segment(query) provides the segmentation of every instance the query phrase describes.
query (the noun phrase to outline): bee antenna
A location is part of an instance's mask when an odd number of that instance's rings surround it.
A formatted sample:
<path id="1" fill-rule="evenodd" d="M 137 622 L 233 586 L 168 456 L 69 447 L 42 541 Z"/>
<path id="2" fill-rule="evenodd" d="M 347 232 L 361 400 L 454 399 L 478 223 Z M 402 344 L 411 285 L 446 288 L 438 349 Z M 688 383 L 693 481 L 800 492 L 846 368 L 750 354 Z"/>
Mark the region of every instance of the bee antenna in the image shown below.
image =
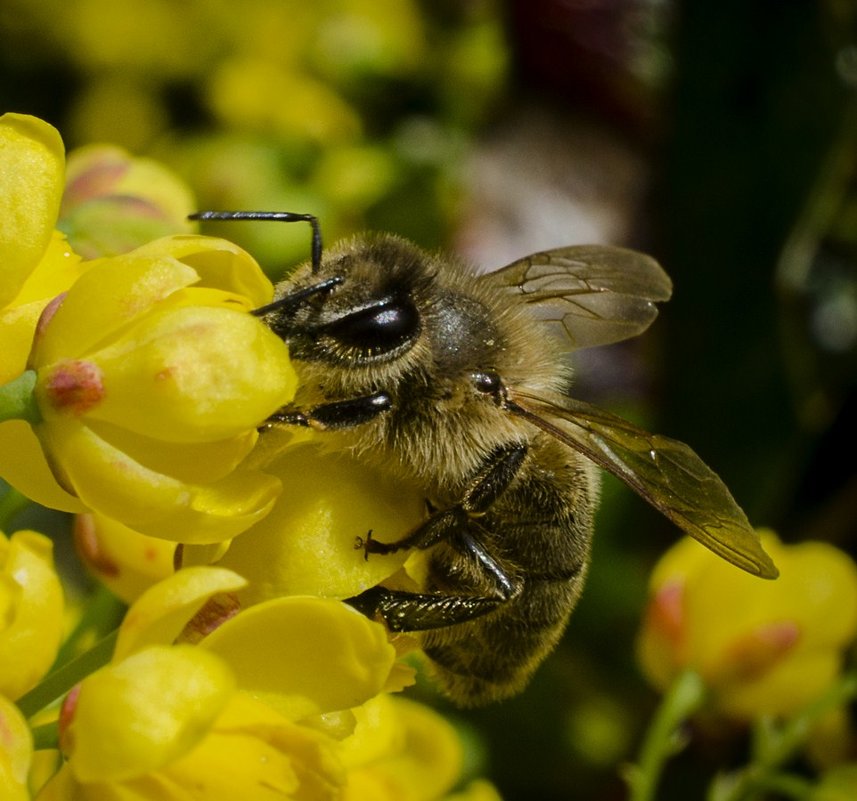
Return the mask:
<path id="1" fill-rule="evenodd" d="M 318 218 L 313 215 L 287 212 L 249 211 L 200 211 L 188 215 L 188 219 L 195 220 L 248 220 L 255 221 L 308 222 L 312 229 L 311 259 L 313 275 L 319 272 L 322 253 L 322 240 Z"/>
<path id="2" fill-rule="evenodd" d="M 263 316 L 273 311 L 299 306 L 303 301 L 312 296 L 329 290 L 343 282 L 343 276 L 333 276 L 318 283 L 300 290 L 295 291 L 264 306 L 251 310 L 250 313 L 256 316 Z"/>

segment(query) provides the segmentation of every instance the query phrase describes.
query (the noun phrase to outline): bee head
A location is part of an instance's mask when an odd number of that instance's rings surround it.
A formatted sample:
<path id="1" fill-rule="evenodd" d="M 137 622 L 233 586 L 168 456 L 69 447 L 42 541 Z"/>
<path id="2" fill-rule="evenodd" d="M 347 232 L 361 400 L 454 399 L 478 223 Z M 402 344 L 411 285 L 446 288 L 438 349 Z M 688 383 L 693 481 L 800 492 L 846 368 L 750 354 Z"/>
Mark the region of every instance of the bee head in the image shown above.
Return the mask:
<path id="1" fill-rule="evenodd" d="M 492 350 L 500 350 L 503 339 L 487 306 L 472 295 L 472 275 L 404 240 L 389 234 L 364 235 L 339 243 L 325 252 L 317 271 L 308 263 L 300 266 L 291 278 L 278 285 L 275 302 L 261 311 L 272 330 L 286 341 L 303 384 L 323 385 L 325 397 L 369 393 L 382 389 L 399 396 L 398 389 L 419 391 L 420 397 L 449 397 L 452 385 L 460 395 L 461 379 L 476 367 L 493 367 Z"/>

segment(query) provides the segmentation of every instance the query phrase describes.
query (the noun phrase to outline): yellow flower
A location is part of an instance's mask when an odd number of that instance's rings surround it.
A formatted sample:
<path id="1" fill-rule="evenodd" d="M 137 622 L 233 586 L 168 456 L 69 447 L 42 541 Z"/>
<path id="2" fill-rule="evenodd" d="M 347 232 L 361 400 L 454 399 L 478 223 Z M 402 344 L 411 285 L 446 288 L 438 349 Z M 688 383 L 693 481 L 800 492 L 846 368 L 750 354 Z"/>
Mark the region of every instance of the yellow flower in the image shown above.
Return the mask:
<path id="1" fill-rule="evenodd" d="M 37 797 L 41 801 L 78 801 L 144 798 L 161 801 L 201 798 L 211 801 L 236 799 L 333 799 L 342 777 L 328 737 L 294 723 L 237 689 L 229 667 L 221 658 L 194 646 L 150 646 L 88 676 L 66 703 L 61 739 L 68 761 Z"/>
<path id="2" fill-rule="evenodd" d="M 336 740 L 323 731 L 323 716 L 361 706 L 382 691 L 396 656 L 383 628 L 339 602 L 307 597 L 278 599 L 217 618 L 198 611 L 211 599 L 242 587 L 243 579 L 225 569 L 200 567 L 183 570 L 146 591 L 130 609 L 120 629 L 112 663 L 87 677 L 68 698 L 61 719 L 61 742 L 68 760 L 38 799 L 185 798 L 192 787 L 205 799 L 262 798 L 329 799 L 345 779 Z M 186 627 L 202 637 L 197 645 L 169 645 Z"/>
<path id="3" fill-rule="evenodd" d="M 63 189 L 64 175 L 64 148 L 59 133 L 50 125 L 34 117 L 9 113 L 0 117 L 0 354 L 0 385 L 11 381 L 24 371 L 37 320 L 50 299 L 68 288 L 80 273 L 80 260 L 71 250 L 63 236 L 54 231 Z M 0 453 L 13 454 L 29 453 L 31 458 L 5 460 L 2 477 L 29 497 L 38 497 L 51 507 L 69 511 L 79 511 L 82 507 L 78 501 L 50 480 L 50 472 L 29 424 L 19 420 L 0 422 Z"/>
<path id="4" fill-rule="evenodd" d="M 0 693 L 15 700 L 35 686 L 47 672 L 55 658 L 61 640 L 64 602 L 60 581 L 54 569 L 52 555 L 52 544 L 49 539 L 33 531 L 18 531 L 9 538 L 0 533 Z"/>
<path id="5" fill-rule="evenodd" d="M 666 553 L 653 572 L 649 604 L 639 641 L 639 658 L 644 671 L 655 686 L 664 690 L 681 670 L 692 669 L 700 674 L 711 692 L 714 705 L 725 714 L 743 720 L 766 714 L 788 716 L 821 694 L 840 673 L 844 650 L 857 634 L 857 568 L 847 555 L 826 543 L 812 542 L 784 547 L 771 532 L 761 532 L 763 544 L 781 570 L 776 582 L 761 582 L 732 568 L 689 540 L 683 540 Z"/>
<path id="6" fill-rule="evenodd" d="M 248 580 L 248 586 L 238 594 L 245 605 L 284 595 L 309 594 L 342 599 L 352 597 L 388 578 L 401 567 L 410 554 L 406 551 L 364 559 L 363 551 L 355 548 L 355 539 L 372 531 L 373 538 L 387 542 L 399 539 L 426 517 L 423 493 L 391 480 L 381 472 L 358 465 L 348 454 L 327 452 L 315 441 L 300 443 L 286 433 L 282 451 L 270 461 L 263 462 L 265 471 L 282 478 L 283 490 L 270 514 L 243 535 L 233 540 L 219 564 L 235 571 Z M 260 447 L 276 449 L 279 432 L 271 431 L 264 434 Z"/>
<path id="7" fill-rule="evenodd" d="M 257 471 L 235 469 L 256 442 L 256 427 L 293 396 L 296 381 L 283 342 L 247 311 L 269 300 L 273 288 L 251 257 L 227 241 L 195 236 L 177 236 L 156 241 L 124 255 L 94 261 L 68 292 L 46 309 L 39 324 L 28 366 L 38 374 L 34 394 L 43 420 L 34 427 L 59 484 L 88 506 L 145 534 L 190 542 L 215 542 L 235 536 L 270 510 L 280 482 Z M 0 455 L 0 471 L 14 457 Z"/>
<path id="8" fill-rule="evenodd" d="M 154 160 L 143 158 L 133 158 L 119 146 L 91 145 L 69 153 L 66 172 L 66 186 L 60 213 L 60 227 L 68 236 L 76 252 L 88 259 L 125 253 L 148 242 L 167 235 L 192 232 L 193 226 L 186 218 L 195 208 L 195 201 L 189 189 L 169 170 Z"/>
<path id="9" fill-rule="evenodd" d="M 175 544 L 166 540 L 141 534 L 108 517 L 95 513 L 86 513 L 75 516 L 74 537 L 77 554 L 88 570 L 117 596 L 127 603 L 133 602 L 144 590 L 173 573 Z"/>
<path id="10" fill-rule="evenodd" d="M 27 788 L 27 781 L 33 753 L 32 737 L 26 721 L 15 705 L 0 694 L 0 797 L 6 801 L 29 801 L 30 795 Z"/>

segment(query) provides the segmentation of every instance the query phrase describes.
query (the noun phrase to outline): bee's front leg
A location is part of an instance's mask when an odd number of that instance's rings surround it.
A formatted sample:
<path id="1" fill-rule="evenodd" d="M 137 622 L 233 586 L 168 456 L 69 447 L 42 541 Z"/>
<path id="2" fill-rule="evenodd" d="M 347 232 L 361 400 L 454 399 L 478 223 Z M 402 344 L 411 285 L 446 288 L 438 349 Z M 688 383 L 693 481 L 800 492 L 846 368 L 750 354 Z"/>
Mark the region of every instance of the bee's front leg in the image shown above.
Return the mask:
<path id="1" fill-rule="evenodd" d="M 304 410 L 285 407 L 270 417 L 265 425 L 272 426 L 277 424 L 310 427 L 319 430 L 338 430 L 352 428 L 371 421 L 380 414 L 392 409 L 392 400 L 387 392 L 379 391 L 372 394 L 344 400 L 326 403 Z"/>

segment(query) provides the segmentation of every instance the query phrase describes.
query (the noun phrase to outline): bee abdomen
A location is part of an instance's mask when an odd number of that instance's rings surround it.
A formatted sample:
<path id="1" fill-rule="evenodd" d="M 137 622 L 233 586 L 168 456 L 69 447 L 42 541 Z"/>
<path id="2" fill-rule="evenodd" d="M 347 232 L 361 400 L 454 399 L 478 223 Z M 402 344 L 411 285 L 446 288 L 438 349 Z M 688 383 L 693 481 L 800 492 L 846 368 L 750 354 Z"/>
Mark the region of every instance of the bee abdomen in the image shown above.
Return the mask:
<path id="1" fill-rule="evenodd" d="M 445 693 L 461 706 L 476 706 L 513 696 L 527 683 L 538 666 L 555 647 L 562 634 L 582 588 L 586 567 L 582 565 L 570 576 L 528 576 L 521 592 L 516 598 L 490 615 L 475 622 L 425 634 L 423 650 L 434 665 L 436 677 Z"/>

